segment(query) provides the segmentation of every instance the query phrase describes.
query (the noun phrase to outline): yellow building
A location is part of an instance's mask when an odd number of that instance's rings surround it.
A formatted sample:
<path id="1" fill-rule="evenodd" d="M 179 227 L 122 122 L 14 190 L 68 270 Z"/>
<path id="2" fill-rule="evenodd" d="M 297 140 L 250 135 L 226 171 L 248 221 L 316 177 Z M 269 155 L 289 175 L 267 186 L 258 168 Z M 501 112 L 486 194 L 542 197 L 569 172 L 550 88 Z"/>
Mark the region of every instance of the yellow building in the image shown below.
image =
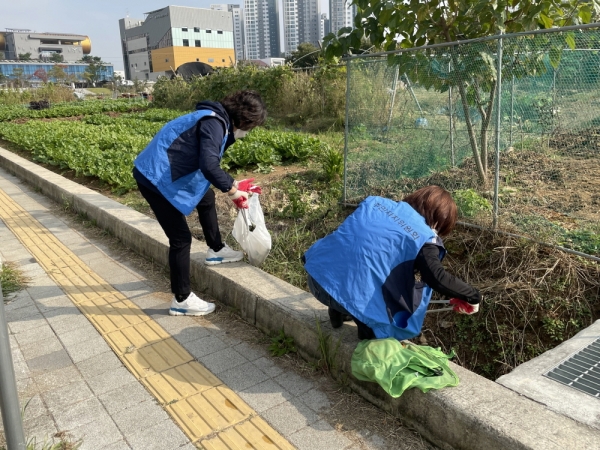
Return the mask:
<path id="1" fill-rule="evenodd" d="M 162 75 L 170 76 L 183 64 L 189 62 L 202 62 L 214 67 L 222 67 L 235 64 L 233 20 L 232 12 L 189 7 L 170 6 L 147 13 L 145 19 L 124 18 L 119 21 L 125 74 L 128 80 L 141 79 L 154 80 Z"/>

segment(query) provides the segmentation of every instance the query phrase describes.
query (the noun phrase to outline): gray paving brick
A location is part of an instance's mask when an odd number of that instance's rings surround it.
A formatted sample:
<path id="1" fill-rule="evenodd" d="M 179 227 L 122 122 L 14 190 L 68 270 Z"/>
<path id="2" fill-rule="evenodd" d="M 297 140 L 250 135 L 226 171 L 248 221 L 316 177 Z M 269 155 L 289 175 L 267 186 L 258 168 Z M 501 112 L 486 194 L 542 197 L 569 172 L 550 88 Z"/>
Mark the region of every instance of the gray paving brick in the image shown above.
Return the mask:
<path id="1" fill-rule="evenodd" d="M 165 420 L 147 429 L 130 435 L 126 435 L 126 439 L 133 449 L 156 450 L 169 450 L 177 448 L 190 441 L 187 438 L 177 426 L 169 419 Z"/>
<path id="2" fill-rule="evenodd" d="M 21 308 L 18 308 L 6 311 L 6 319 L 8 323 L 14 322 L 23 321 L 30 318 L 41 318 L 41 315 L 35 304 L 31 303 L 30 304 Z"/>
<path id="3" fill-rule="evenodd" d="M 227 348 L 199 358 L 197 359 L 208 369 L 213 373 L 217 375 L 225 371 L 233 368 L 247 362 L 246 358 L 237 352 L 232 348 Z"/>
<path id="4" fill-rule="evenodd" d="M 44 341 L 54 336 L 54 331 L 47 323 L 42 326 L 19 333 L 14 335 L 17 342 L 22 346 L 36 342 Z"/>
<path id="5" fill-rule="evenodd" d="M 301 399 L 309 408 L 316 412 L 320 412 L 327 409 L 331 407 L 331 403 L 326 395 L 321 391 L 317 389 L 312 389 L 302 394 Z"/>
<path id="6" fill-rule="evenodd" d="M 194 357 L 198 359 L 202 357 L 216 352 L 224 349 L 228 347 L 223 341 L 216 337 L 212 336 L 207 336 L 202 338 L 192 341 L 185 343 L 184 346 Z"/>
<path id="7" fill-rule="evenodd" d="M 24 358 L 26 361 L 37 357 L 42 356 L 62 350 L 63 350 L 63 347 L 59 340 L 54 336 L 52 336 L 47 338 L 44 342 L 33 342 L 29 344 L 21 345 L 20 348 Z"/>
<path id="8" fill-rule="evenodd" d="M 254 361 L 260 358 L 270 356 L 267 350 L 257 344 L 253 345 L 244 342 L 240 344 L 235 346 L 234 349 L 245 356 L 249 361 Z"/>
<path id="9" fill-rule="evenodd" d="M 122 366 L 122 364 L 112 350 L 107 351 L 81 362 L 77 363 L 77 367 L 83 376 L 86 379 L 95 377 L 104 373 Z"/>
<path id="10" fill-rule="evenodd" d="M 34 419 L 40 416 L 48 414 L 48 411 L 42 400 L 41 396 L 39 394 L 33 396 L 29 398 L 24 398 L 20 400 L 22 408 L 24 409 L 24 420 Z"/>
<path id="11" fill-rule="evenodd" d="M 242 341 L 234 336 L 228 332 L 225 333 L 220 335 L 219 334 L 219 338 L 230 347 L 233 347 L 238 345 L 242 343 Z"/>
<path id="12" fill-rule="evenodd" d="M 28 399 L 33 397 L 38 394 L 38 391 L 36 383 L 33 378 L 29 377 L 25 377 L 27 378 L 16 379 L 17 390 L 21 401 L 25 401 L 22 399 Z"/>
<path id="13" fill-rule="evenodd" d="M 265 357 L 260 358 L 251 362 L 258 367 L 262 371 L 271 377 L 275 377 L 283 373 L 283 369 L 282 369 L 273 362 L 271 358 Z"/>
<path id="14" fill-rule="evenodd" d="M 85 382 L 81 381 L 69 384 L 60 388 L 45 392 L 41 394 L 47 406 L 50 410 L 52 412 L 60 410 L 72 404 L 86 400 L 94 396 L 93 394 Z"/>
<path id="15" fill-rule="evenodd" d="M 272 380 L 268 380 L 238 393 L 243 400 L 256 411 L 260 413 L 291 399 L 293 397 L 278 384 Z"/>
<path id="16" fill-rule="evenodd" d="M 202 327 L 198 326 L 196 322 L 192 317 L 186 316 L 181 316 L 155 315 L 157 314 L 151 316 L 168 332 L 181 343 L 185 343 L 197 340 L 201 338 L 209 336 L 210 332 Z"/>
<path id="17" fill-rule="evenodd" d="M 24 419 L 23 424 L 24 432 L 27 439 L 33 443 L 37 443 L 37 445 L 32 448 L 40 448 L 44 442 L 51 442 L 53 436 L 58 432 L 51 414 L 47 414 L 30 419 Z"/>
<path id="18" fill-rule="evenodd" d="M 102 374 L 87 380 L 90 387 L 95 394 L 98 395 L 117 389 L 130 382 L 135 380 L 135 377 L 124 367 L 118 367 L 118 368 L 110 370 Z"/>
<path id="19" fill-rule="evenodd" d="M 297 431 L 319 420 L 319 416 L 313 411 L 297 399 L 283 403 L 268 410 L 261 415 L 266 420 L 280 433 L 286 437 Z"/>
<path id="20" fill-rule="evenodd" d="M 351 446 L 352 442 L 340 433 L 336 432 L 327 422 L 321 420 L 287 437 L 291 443 L 296 446 L 298 450 L 312 450 L 316 449 L 323 450 L 341 450 Z"/>
<path id="21" fill-rule="evenodd" d="M 75 366 L 71 364 L 71 365 L 56 370 L 43 372 L 35 375 L 35 381 L 39 392 L 43 392 L 51 390 L 54 390 L 72 383 L 83 381 L 81 375 Z"/>
<path id="22" fill-rule="evenodd" d="M 123 293 L 126 297 L 135 302 L 140 298 L 146 296 L 152 292 L 151 287 L 147 283 L 143 281 L 136 275 L 132 273 L 120 266 L 120 268 L 123 274 L 129 274 L 131 280 L 121 283 L 119 281 L 111 279 L 111 284 L 118 290 Z"/>
<path id="23" fill-rule="evenodd" d="M 92 397 L 77 403 L 74 403 L 57 410 L 51 410 L 59 429 L 64 430 L 71 430 L 91 422 L 95 422 L 109 417 L 107 412 L 97 398 Z"/>
<path id="24" fill-rule="evenodd" d="M 168 420 L 168 414 L 155 401 L 151 400 L 136 405 L 112 415 L 113 419 L 121 431 L 126 435 L 130 435 L 142 430 L 149 428 L 158 423 Z"/>
<path id="25" fill-rule="evenodd" d="M 269 376 L 249 362 L 225 371 L 219 374 L 219 378 L 232 389 L 237 392 L 246 389 L 269 379 Z"/>
<path id="26" fill-rule="evenodd" d="M 139 295 L 134 297 L 128 296 L 131 301 L 143 310 L 148 312 L 157 308 L 160 309 L 166 309 L 169 307 L 167 303 L 165 303 L 164 299 L 158 297 L 152 293 L 144 293 L 143 295 Z"/>
<path id="27" fill-rule="evenodd" d="M 308 391 L 314 387 L 314 385 L 311 381 L 304 378 L 300 376 L 295 373 L 289 371 L 278 376 L 273 378 L 277 382 L 293 395 L 296 396 L 300 395 Z"/>
<path id="28" fill-rule="evenodd" d="M 116 449 L 122 448 L 127 449 L 131 448 L 124 442 L 122 435 L 113 421 L 109 416 L 105 415 L 101 417 L 70 430 L 70 434 L 76 439 L 81 441 L 81 445 L 78 450 L 103 450 L 107 448 Z M 117 446 L 119 443 L 126 446 Z"/>
<path id="29" fill-rule="evenodd" d="M 143 402 L 154 399 L 154 397 L 136 380 L 116 389 L 101 395 L 98 397 L 110 414 L 112 415 Z"/>
<path id="30" fill-rule="evenodd" d="M 105 340 L 100 336 L 89 340 L 72 346 L 66 346 L 68 352 L 74 362 L 77 363 L 101 354 L 109 350 L 109 348 Z"/>
<path id="31" fill-rule="evenodd" d="M 43 355 L 27 360 L 26 364 L 29 370 L 33 375 L 40 373 L 57 370 L 63 368 L 68 367 L 72 365 L 72 361 L 71 359 L 64 349 L 45 355 Z"/>
<path id="32" fill-rule="evenodd" d="M 65 347 L 68 347 L 76 345 L 79 343 L 86 342 L 94 338 L 98 337 L 99 333 L 88 321 L 88 324 L 80 327 L 74 330 L 63 333 L 62 334 L 58 333 L 59 338 L 62 342 Z"/>
<path id="33" fill-rule="evenodd" d="M 38 311 L 36 314 L 14 320 L 9 322 L 9 328 L 12 333 L 15 334 L 43 326 L 43 325 L 47 324 L 46 319 Z M 26 307 L 15 311 L 25 310 L 29 308 Z"/>
<path id="34" fill-rule="evenodd" d="M 84 315 L 80 314 L 76 314 L 70 315 L 63 314 L 48 318 L 48 321 L 57 334 L 61 335 L 63 334 L 84 326 L 89 325 L 89 321 Z"/>
<path id="35" fill-rule="evenodd" d="M 26 291 L 19 292 L 20 295 L 10 296 L 7 300 L 5 304 L 5 311 L 8 312 L 27 307 L 35 306 L 35 303 Z"/>
<path id="36" fill-rule="evenodd" d="M 114 443 L 104 447 L 102 447 L 102 450 L 128 450 L 132 448 L 123 440 L 121 440 Z M 194 450 L 198 450 L 194 447 L 193 446 Z"/>

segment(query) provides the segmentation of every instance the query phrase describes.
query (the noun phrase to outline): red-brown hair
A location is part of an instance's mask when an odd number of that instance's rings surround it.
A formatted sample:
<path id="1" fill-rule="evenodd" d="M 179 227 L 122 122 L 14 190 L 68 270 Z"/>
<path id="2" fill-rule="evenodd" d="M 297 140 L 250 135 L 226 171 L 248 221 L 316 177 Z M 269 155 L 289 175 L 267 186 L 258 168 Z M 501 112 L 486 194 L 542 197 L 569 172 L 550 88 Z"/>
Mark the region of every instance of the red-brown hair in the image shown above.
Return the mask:
<path id="1" fill-rule="evenodd" d="M 427 225 L 435 229 L 440 236 L 447 236 L 453 229 L 457 220 L 458 214 L 457 206 L 449 192 L 438 186 L 433 185 L 422 188 L 407 196 L 402 200 L 410 205 L 421 215 L 425 218 Z"/>

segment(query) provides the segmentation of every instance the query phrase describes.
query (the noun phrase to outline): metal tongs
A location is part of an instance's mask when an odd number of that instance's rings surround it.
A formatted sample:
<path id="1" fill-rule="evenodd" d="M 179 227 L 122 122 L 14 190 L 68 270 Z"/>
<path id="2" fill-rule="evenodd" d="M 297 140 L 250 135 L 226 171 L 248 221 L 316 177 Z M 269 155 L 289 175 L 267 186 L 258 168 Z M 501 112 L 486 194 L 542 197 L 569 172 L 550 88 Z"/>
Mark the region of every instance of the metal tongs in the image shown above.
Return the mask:
<path id="1" fill-rule="evenodd" d="M 257 226 L 253 223 L 252 222 L 249 213 L 248 214 L 248 218 L 246 215 L 247 210 L 245 209 L 241 209 L 241 211 L 244 221 L 250 232 L 253 232 L 256 227 Z"/>
<path id="2" fill-rule="evenodd" d="M 442 308 L 430 310 L 427 310 L 426 313 L 434 312 L 438 312 L 453 311 L 454 309 L 453 307 L 450 307 L 446 308 Z M 428 303 L 433 304 L 449 304 L 450 300 L 432 300 Z"/>

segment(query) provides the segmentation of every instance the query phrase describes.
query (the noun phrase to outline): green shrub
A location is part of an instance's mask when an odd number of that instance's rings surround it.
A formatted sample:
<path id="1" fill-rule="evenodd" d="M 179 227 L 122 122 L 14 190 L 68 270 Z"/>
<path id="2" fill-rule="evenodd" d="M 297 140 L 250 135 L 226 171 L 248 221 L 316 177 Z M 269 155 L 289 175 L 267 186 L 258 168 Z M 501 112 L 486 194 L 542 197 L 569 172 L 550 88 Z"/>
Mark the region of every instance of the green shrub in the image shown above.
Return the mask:
<path id="1" fill-rule="evenodd" d="M 467 189 L 463 190 L 458 190 L 454 192 L 453 197 L 458 207 L 459 215 L 463 217 L 474 217 L 482 213 L 488 212 L 492 210 L 492 206 L 489 200 L 483 197 L 474 190 L 472 189 Z"/>

